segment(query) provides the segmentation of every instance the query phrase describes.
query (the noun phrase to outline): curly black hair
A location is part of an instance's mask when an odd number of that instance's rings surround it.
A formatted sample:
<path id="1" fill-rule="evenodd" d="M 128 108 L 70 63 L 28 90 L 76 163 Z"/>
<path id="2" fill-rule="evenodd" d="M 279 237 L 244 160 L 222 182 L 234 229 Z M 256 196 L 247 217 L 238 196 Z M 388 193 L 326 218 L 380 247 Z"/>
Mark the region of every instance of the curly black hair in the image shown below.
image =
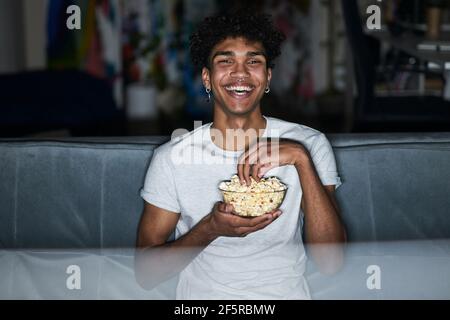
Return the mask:
<path id="1" fill-rule="evenodd" d="M 267 67 L 274 68 L 273 60 L 281 54 L 280 46 L 285 39 L 285 35 L 275 28 L 270 15 L 259 13 L 251 13 L 243 11 L 233 13 L 229 13 L 205 18 L 198 27 L 197 31 L 190 36 L 190 53 L 192 61 L 194 65 L 201 68 L 210 66 L 209 60 L 211 52 L 214 46 L 229 37 L 233 38 L 242 37 L 250 41 L 260 42 L 264 46 L 267 64 Z"/>

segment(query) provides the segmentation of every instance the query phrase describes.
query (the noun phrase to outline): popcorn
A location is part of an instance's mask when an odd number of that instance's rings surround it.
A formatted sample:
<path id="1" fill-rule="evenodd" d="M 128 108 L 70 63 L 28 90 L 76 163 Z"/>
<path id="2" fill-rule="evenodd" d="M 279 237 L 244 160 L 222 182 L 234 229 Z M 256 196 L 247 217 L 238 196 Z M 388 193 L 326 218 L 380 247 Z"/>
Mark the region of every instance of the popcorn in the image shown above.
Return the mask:
<path id="1" fill-rule="evenodd" d="M 251 183 L 248 187 L 246 184 L 241 185 L 238 175 L 233 175 L 230 181 L 224 181 L 220 183 L 219 188 L 223 195 L 225 203 L 232 204 L 236 213 L 242 216 L 248 216 L 252 217 L 261 215 L 274 210 L 280 206 L 284 198 L 287 186 L 280 181 L 277 177 L 262 178 L 258 183 L 250 176 Z"/>

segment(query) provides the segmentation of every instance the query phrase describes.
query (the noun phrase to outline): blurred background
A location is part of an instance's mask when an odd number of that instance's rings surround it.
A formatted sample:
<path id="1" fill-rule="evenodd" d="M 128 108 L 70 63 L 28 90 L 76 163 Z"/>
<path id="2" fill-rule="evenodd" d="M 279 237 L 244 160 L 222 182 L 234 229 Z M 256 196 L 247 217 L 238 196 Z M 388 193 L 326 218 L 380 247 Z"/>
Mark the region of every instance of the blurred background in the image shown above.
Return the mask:
<path id="1" fill-rule="evenodd" d="M 450 82 L 445 81 L 450 73 L 450 17 L 448 1 L 412 0 L 264 0 L 259 1 L 185 0 L 0 0 L 0 137 L 120 136 L 169 135 L 177 128 L 193 129 L 195 119 L 204 123 L 212 121 L 212 104 L 207 102 L 199 73 L 191 64 L 188 49 L 188 37 L 205 16 L 243 7 L 272 14 L 275 24 L 287 37 L 276 65 L 270 93 L 262 100 L 263 114 L 307 125 L 327 133 L 355 132 L 430 131 L 450 131 Z M 78 12 L 71 5 L 78 5 L 80 20 L 76 19 Z"/>

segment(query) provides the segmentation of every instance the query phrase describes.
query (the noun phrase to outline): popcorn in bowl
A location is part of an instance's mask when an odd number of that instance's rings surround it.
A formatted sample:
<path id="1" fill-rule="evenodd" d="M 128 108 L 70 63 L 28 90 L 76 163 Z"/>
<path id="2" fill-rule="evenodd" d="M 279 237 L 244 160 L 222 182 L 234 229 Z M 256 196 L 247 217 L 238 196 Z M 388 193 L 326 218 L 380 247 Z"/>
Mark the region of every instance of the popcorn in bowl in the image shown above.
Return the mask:
<path id="1" fill-rule="evenodd" d="M 287 188 L 287 186 L 276 177 L 261 178 L 259 182 L 250 177 L 251 183 L 248 187 L 246 184 L 241 185 L 238 175 L 233 175 L 230 181 L 222 181 L 219 186 L 219 189 L 222 193 L 224 202 L 228 204 L 232 204 L 236 213 L 241 216 L 250 217 L 254 217 L 259 216 L 276 209 L 281 205 L 284 199 Z"/>

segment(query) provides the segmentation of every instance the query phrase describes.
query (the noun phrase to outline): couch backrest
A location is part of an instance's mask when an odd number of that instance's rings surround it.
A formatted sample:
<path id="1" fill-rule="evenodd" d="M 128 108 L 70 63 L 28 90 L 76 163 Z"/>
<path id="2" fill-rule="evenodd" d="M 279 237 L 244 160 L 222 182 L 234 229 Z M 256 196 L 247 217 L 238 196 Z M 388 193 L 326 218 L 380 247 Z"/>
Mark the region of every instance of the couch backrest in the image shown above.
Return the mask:
<path id="1" fill-rule="evenodd" d="M 59 141 L 29 141 L 21 140 L 0 142 L 0 246 L 11 248 L 78 248 L 129 247 L 135 244 L 138 221 L 143 207 L 143 201 L 139 196 L 139 191 L 143 184 L 145 173 L 151 159 L 154 148 L 168 139 L 161 137 L 124 140 L 114 139 L 71 139 Z"/>
<path id="2" fill-rule="evenodd" d="M 450 133 L 397 134 L 351 134 L 334 136 L 331 140 L 336 156 L 339 170 L 343 183 L 337 193 L 343 216 L 351 241 L 377 241 L 433 239 L 438 238 L 450 238 Z"/>
<path id="3" fill-rule="evenodd" d="M 139 193 L 155 147 L 168 140 L 168 137 L 129 137 L 125 138 L 70 138 L 52 141 L 13 139 L 0 141 L 0 248 L 93 248 L 134 247 L 137 228 L 143 205 Z M 339 171 L 344 184 L 336 191 L 350 241 L 400 240 L 450 237 L 450 134 L 440 133 L 436 134 L 408 134 L 328 135 L 336 154 Z"/>

